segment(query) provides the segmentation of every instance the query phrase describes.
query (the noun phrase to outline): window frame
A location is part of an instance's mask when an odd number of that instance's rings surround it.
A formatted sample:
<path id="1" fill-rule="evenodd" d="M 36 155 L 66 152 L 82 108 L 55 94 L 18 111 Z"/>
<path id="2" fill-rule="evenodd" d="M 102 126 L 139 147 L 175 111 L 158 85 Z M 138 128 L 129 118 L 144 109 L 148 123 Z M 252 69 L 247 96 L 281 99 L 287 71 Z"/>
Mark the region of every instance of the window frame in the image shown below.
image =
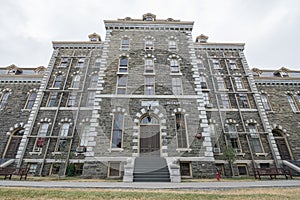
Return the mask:
<path id="1" fill-rule="evenodd" d="M 118 73 L 128 73 L 128 65 L 129 61 L 128 57 L 121 57 L 120 59 L 119 57 L 119 62 Z"/>
<path id="2" fill-rule="evenodd" d="M 62 74 L 58 74 L 55 78 L 53 82 L 52 88 L 57 88 L 58 90 L 61 86 L 63 81 L 63 75 Z"/>
<path id="3" fill-rule="evenodd" d="M 1 96 L 0 103 L 0 109 L 2 109 L 7 105 L 9 96 L 10 96 L 10 92 L 3 92 Z"/>
<path id="4" fill-rule="evenodd" d="M 263 148 L 261 141 L 260 136 L 257 132 L 257 126 L 256 128 L 255 124 L 248 124 L 248 129 L 250 133 L 251 139 L 251 141 L 252 147 L 255 153 L 264 153 Z"/>
<path id="5" fill-rule="evenodd" d="M 271 107 L 267 94 L 263 93 L 261 94 L 260 95 L 263 107 L 265 110 L 266 111 L 271 111 L 272 110 Z"/>
<path id="6" fill-rule="evenodd" d="M 56 92 L 50 92 L 49 95 L 47 103 L 47 106 L 45 107 L 56 107 L 55 104 L 56 106 L 57 95 L 58 97 L 58 92 L 54 91 Z"/>
<path id="7" fill-rule="evenodd" d="M 292 94 L 287 94 L 287 98 L 290 106 L 291 107 L 293 112 L 298 112 L 299 110 L 299 109 L 296 103 Z"/>
<path id="8" fill-rule="evenodd" d="M 78 68 L 83 68 L 85 63 L 85 58 L 81 57 L 82 58 L 78 58 L 76 66 Z"/>
<path id="9" fill-rule="evenodd" d="M 100 68 L 101 66 L 101 58 L 96 58 L 94 65 L 94 67 Z"/>
<path id="10" fill-rule="evenodd" d="M 37 97 L 37 92 L 32 92 L 28 95 L 27 99 L 24 109 L 32 109 L 33 106 Z M 34 98 L 31 96 L 35 95 Z"/>
<path id="11" fill-rule="evenodd" d="M 43 147 L 45 144 L 45 139 L 47 135 L 50 124 L 51 123 L 42 123 L 40 126 L 38 131 L 36 140 L 34 145 L 34 149 L 39 148 L 43 148 Z"/>
<path id="12" fill-rule="evenodd" d="M 90 124 L 86 124 L 88 123 L 84 124 L 82 129 L 81 130 L 80 139 L 79 146 L 82 147 L 87 147 L 88 145 L 88 138 L 91 126 L 90 128 Z"/>
<path id="13" fill-rule="evenodd" d="M 75 106 L 77 96 L 77 92 L 70 92 L 68 97 L 67 106 L 67 107 L 71 107 Z"/>
<path id="14" fill-rule="evenodd" d="M 99 80 L 99 75 L 98 74 L 94 74 L 91 76 L 89 88 L 97 88 L 98 78 Z"/>
<path id="15" fill-rule="evenodd" d="M 107 177 L 109 178 L 113 178 L 120 177 L 121 175 L 121 162 L 113 161 L 109 161 L 108 170 Z M 118 175 L 110 175 L 112 174 L 112 170 L 113 171 L 118 173 Z M 118 166 L 113 168 L 112 165 L 112 164 L 116 164 Z M 119 169 L 116 169 L 117 168 Z"/>
<path id="16" fill-rule="evenodd" d="M 119 47 L 123 50 L 125 50 L 129 49 L 130 45 L 130 39 L 127 37 L 125 37 L 121 39 L 121 47 Z M 125 42 L 126 41 L 128 42 Z"/>
<path id="17" fill-rule="evenodd" d="M 182 82 L 182 81 L 181 77 L 172 77 L 172 91 L 173 95 L 183 95 Z"/>
<path id="18" fill-rule="evenodd" d="M 88 94 L 86 105 L 86 106 L 90 108 L 94 107 L 94 103 L 95 97 L 96 92 L 94 91 L 89 91 Z"/>
<path id="19" fill-rule="evenodd" d="M 72 81 L 71 88 L 78 89 L 79 89 L 80 85 L 80 82 L 81 76 L 78 74 L 74 76 Z"/>
<path id="20" fill-rule="evenodd" d="M 144 73 L 149 74 L 153 74 L 155 73 L 154 60 L 153 58 L 146 58 L 145 61 Z"/>
<path id="21" fill-rule="evenodd" d="M 177 74 L 181 73 L 180 67 L 178 59 L 173 58 L 171 59 L 170 60 L 170 73 L 173 74 Z"/>
<path id="22" fill-rule="evenodd" d="M 231 104 L 229 96 L 227 93 L 221 93 L 220 95 L 221 101 L 221 105 L 223 109 L 231 109 Z"/>
<path id="23" fill-rule="evenodd" d="M 145 76 L 145 83 L 144 94 L 147 95 L 155 95 L 155 77 L 153 76 Z"/>
<path id="24" fill-rule="evenodd" d="M 173 39 L 172 39 L 168 41 L 168 49 L 171 51 L 176 51 L 177 49 L 177 44 L 175 40 Z"/>
<path id="25" fill-rule="evenodd" d="M 112 125 L 111 136 L 110 145 L 111 149 L 122 149 L 123 147 L 123 143 L 124 125 L 124 118 L 125 118 L 123 113 L 114 113 L 112 121 Z"/>
<path id="26" fill-rule="evenodd" d="M 234 77 L 234 79 L 237 90 L 243 90 L 244 88 L 244 87 L 243 83 L 242 78 L 238 77 Z"/>
<path id="27" fill-rule="evenodd" d="M 188 136 L 188 132 L 186 120 L 186 117 L 184 113 L 177 112 L 176 114 L 175 112 L 175 124 L 176 138 L 177 148 L 180 149 L 185 149 L 189 148 Z M 182 126 L 182 124 L 184 128 L 179 131 L 179 130 Z M 179 115 L 180 117 L 180 118 L 178 117 Z"/>
<path id="28" fill-rule="evenodd" d="M 128 76 L 126 75 L 119 75 L 118 74 L 117 79 L 116 94 L 121 94 L 125 95 L 127 92 L 127 82 Z M 125 84 L 122 83 L 126 82 L 125 83 Z M 126 80 L 121 80 L 124 79 Z"/>
<path id="29" fill-rule="evenodd" d="M 239 98 L 242 104 L 242 108 L 248 109 L 246 108 L 250 109 L 251 107 L 250 103 L 249 102 L 248 95 L 246 94 L 239 93 L 238 96 L 239 94 Z M 245 106 L 245 102 L 246 104 L 248 106 Z"/>
<path id="30" fill-rule="evenodd" d="M 154 41 L 153 40 L 148 38 L 148 39 L 145 40 L 145 50 L 153 50 L 154 48 Z"/>

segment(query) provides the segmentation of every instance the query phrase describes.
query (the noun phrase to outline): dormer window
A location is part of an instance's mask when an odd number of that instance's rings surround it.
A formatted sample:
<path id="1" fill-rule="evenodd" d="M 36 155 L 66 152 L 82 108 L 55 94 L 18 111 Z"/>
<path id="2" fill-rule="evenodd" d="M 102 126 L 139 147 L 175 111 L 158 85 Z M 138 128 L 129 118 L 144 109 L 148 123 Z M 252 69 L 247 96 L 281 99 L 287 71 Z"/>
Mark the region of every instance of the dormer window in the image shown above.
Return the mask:
<path id="1" fill-rule="evenodd" d="M 149 16 L 144 19 L 146 21 L 153 21 L 153 18 Z"/>
<path id="2" fill-rule="evenodd" d="M 155 21 L 156 20 L 156 16 L 154 14 L 148 13 L 146 14 L 144 14 L 143 17 L 143 21 Z"/>

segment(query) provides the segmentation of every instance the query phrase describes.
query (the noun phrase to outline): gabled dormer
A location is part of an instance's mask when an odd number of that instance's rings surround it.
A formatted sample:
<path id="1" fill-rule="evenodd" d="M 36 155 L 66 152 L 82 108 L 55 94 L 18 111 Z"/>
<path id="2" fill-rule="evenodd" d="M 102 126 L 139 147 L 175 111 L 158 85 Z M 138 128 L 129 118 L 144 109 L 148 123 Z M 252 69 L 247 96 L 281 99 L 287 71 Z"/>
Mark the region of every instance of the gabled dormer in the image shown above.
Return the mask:
<path id="1" fill-rule="evenodd" d="M 88 35 L 89 38 L 91 42 L 100 42 L 101 40 L 101 39 L 100 35 L 99 35 L 95 33 Z"/>
<path id="2" fill-rule="evenodd" d="M 199 43 L 207 43 L 207 41 L 209 37 L 202 34 L 196 37 L 196 42 Z"/>
<path id="3" fill-rule="evenodd" d="M 19 68 L 15 65 L 13 64 L 11 65 L 6 68 L 7 70 L 7 74 L 14 75 L 22 74 L 22 69 Z"/>
<path id="4" fill-rule="evenodd" d="M 156 15 L 155 15 L 151 13 L 147 13 L 143 15 L 143 21 L 156 21 Z"/>

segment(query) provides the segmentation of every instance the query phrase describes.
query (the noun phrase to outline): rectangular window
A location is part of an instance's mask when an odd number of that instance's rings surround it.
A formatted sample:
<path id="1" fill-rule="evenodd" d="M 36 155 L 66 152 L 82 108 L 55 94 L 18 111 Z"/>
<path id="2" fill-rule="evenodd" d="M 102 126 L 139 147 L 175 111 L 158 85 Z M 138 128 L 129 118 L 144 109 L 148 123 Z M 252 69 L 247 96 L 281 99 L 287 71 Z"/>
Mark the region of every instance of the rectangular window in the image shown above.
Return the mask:
<path id="1" fill-rule="evenodd" d="M 111 144 L 111 148 L 122 148 L 122 143 L 123 127 L 123 115 L 121 114 L 116 114 L 114 115 L 113 126 L 112 135 Z"/>
<path id="2" fill-rule="evenodd" d="M 53 84 L 53 88 L 60 88 L 60 87 L 62 83 L 62 75 L 58 75 L 58 77 L 57 75 Z"/>
<path id="3" fill-rule="evenodd" d="M 68 135 L 70 124 L 68 123 L 64 123 L 61 129 L 60 136 L 58 143 L 57 151 L 64 151 L 67 145 L 67 140 L 66 138 Z"/>
<path id="4" fill-rule="evenodd" d="M 67 106 L 70 107 L 75 106 L 75 105 L 77 94 L 76 92 L 72 92 L 69 94 Z"/>
<path id="5" fill-rule="evenodd" d="M 202 89 L 207 89 L 207 85 L 205 76 L 200 76 L 200 84 Z"/>
<path id="6" fill-rule="evenodd" d="M 229 109 L 230 107 L 230 103 L 229 99 L 228 94 L 224 93 L 222 94 L 221 95 L 221 106 L 222 108 L 226 108 Z"/>
<path id="7" fill-rule="evenodd" d="M 127 76 L 123 76 L 125 75 L 121 76 L 118 76 L 117 87 L 117 94 L 126 94 L 127 78 Z"/>
<path id="8" fill-rule="evenodd" d="M 174 95 L 182 95 L 182 83 L 181 78 L 177 77 L 178 78 L 172 78 L 172 91 Z"/>
<path id="9" fill-rule="evenodd" d="M 76 77 L 75 75 L 73 79 L 72 86 L 70 87 L 75 88 L 79 88 L 80 80 L 81 76 L 80 78 L 80 75 L 76 75 Z"/>
<path id="10" fill-rule="evenodd" d="M 83 58 L 79 58 L 77 63 L 77 67 L 78 67 L 82 68 L 84 65 L 85 59 Z"/>
<path id="11" fill-rule="evenodd" d="M 36 147 L 40 148 L 43 147 L 45 141 L 45 137 L 46 137 L 49 125 L 49 123 L 42 123 L 44 124 L 40 124 L 42 125 L 40 126 L 38 134 L 37 133 L 38 137 L 36 143 Z"/>
<path id="12" fill-rule="evenodd" d="M 238 135 L 236 131 L 236 126 L 233 124 L 228 124 L 227 127 L 228 130 L 230 143 L 232 148 L 236 150 L 240 149 L 239 148 L 238 139 Z"/>
<path id="13" fill-rule="evenodd" d="M 47 107 L 54 107 L 56 103 L 56 99 L 58 94 L 58 92 L 51 92 L 49 97 Z"/>
<path id="14" fill-rule="evenodd" d="M 67 58 L 61 58 L 60 68 L 61 67 L 67 67 L 68 65 L 68 63 L 69 59 Z"/>
<path id="15" fill-rule="evenodd" d="M 119 177 L 120 175 L 120 162 L 109 162 L 109 171 L 108 176 L 111 177 Z"/>
<path id="16" fill-rule="evenodd" d="M 120 58 L 119 63 L 119 72 L 122 73 L 127 73 L 128 69 L 128 58 Z"/>
<path id="17" fill-rule="evenodd" d="M 239 94 L 239 98 L 240 98 L 242 104 L 242 108 L 250 108 L 247 96 L 247 94 Z"/>
<path id="18" fill-rule="evenodd" d="M 171 69 L 171 73 L 179 73 L 180 72 L 179 69 L 178 61 L 175 59 L 171 59 L 170 64 Z"/>
<path id="19" fill-rule="evenodd" d="M 145 77 L 145 95 L 154 95 L 155 93 L 155 78 L 153 77 Z"/>
<path id="20" fill-rule="evenodd" d="M 97 86 L 98 79 L 98 75 L 96 74 L 94 74 L 91 79 L 90 86 L 90 88 L 96 88 Z"/>
<path id="21" fill-rule="evenodd" d="M 145 73 L 154 73 L 154 64 L 153 59 L 146 59 L 145 62 Z"/>
<path id="22" fill-rule="evenodd" d="M 91 91 L 93 92 L 88 92 L 87 107 L 93 107 L 94 105 L 95 95 L 95 91 Z"/>
<path id="23" fill-rule="evenodd" d="M 191 175 L 190 163 L 188 162 L 180 162 L 180 172 L 181 176 L 186 177 L 190 177 Z"/>
<path id="24" fill-rule="evenodd" d="M 248 175 L 247 166 L 245 165 L 238 165 L 237 168 L 238 166 L 238 171 L 240 176 L 242 176 L 245 175 L 243 176 Z"/>
<path id="25" fill-rule="evenodd" d="M 176 122 L 176 128 L 177 140 L 177 144 L 178 148 L 186 148 L 188 147 L 187 142 L 187 132 L 186 128 L 184 115 L 180 113 L 176 113 L 178 114 L 175 114 Z"/>
<path id="26" fill-rule="evenodd" d="M 129 47 L 129 39 L 127 38 L 123 38 L 121 42 L 121 48 L 124 49 L 128 49 Z"/>
<path id="27" fill-rule="evenodd" d="M 90 126 L 86 124 L 85 124 L 83 128 L 81 133 L 80 144 L 81 147 L 86 147 L 88 144 L 88 137 L 90 129 Z"/>
<path id="28" fill-rule="evenodd" d="M 234 78 L 236 85 L 237 89 L 240 90 L 238 89 L 243 89 L 244 88 L 243 85 L 242 81 L 240 77 L 234 77 Z"/>
<path id="29" fill-rule="evenodd" d="M 218 90 L 225 90 L 226 89 L 224 79 L 221 77 L 216 77 L 217 81 Z"/>
<path id="30" fill-rule="evenodd" d="M 214 59 L 212 60 L 213 64 L 213 68 L 216 69 L 220 69 L 220 64 L 219 60 Z"/>
<path id="31" fill-rule="evenodd" d="M 233 69 L 237 69 L 236 63 L 235 60 L 229 60 L 230 68 Z"/>
<path id="32" fill-rule="evenodd" d="M 28 173 L 31 174 L 36 174 L 37 170 L 37 164 L 31 163 L 29 167 L 29 169 Z"/>
<path id="33" fill-rule="evenodd" d="M 32 109 L 33 106 L 36 98 L 37 97 L 37 93 L 35 92 L 31 92 L 33 93 L 30 93 L 29 97 L 28 95 L 27 103 L 25 107 L 27 109 Z"/>
<path id="34" fill-rule="evenodd" d="M 255 153 L 262 153 L 262 149 L 260 141 L 259 134 L 257 132 L 256 128 L 254 124 L 249 124 L 248 127 L 250 133 L 252 144 L 253 149 Z"/>
<path id="35" fill-rule="evenodd" d="M 200 60 L 198 60 L 197 65 L 198 70 L 200 70 L 204 69 L 203 64 Z"/>

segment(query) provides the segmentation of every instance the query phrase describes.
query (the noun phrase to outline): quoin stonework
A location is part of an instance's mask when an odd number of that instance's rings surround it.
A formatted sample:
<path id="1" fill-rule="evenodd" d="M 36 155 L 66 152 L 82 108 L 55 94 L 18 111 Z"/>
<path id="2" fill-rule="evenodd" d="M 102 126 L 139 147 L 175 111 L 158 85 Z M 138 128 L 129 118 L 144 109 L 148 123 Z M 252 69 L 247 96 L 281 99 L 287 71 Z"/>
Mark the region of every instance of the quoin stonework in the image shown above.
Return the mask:
<path id="1" fill-rule="evenodd" d="M 166 181 L 179 182 L 184 178 L 214 178 L 217 170 L 222 176 L 253 176 L 253 169 L 283 167 L 297 173 L 300 157 L 299 134 L 300 92 L 300 71 L 285 68 L 266 70 L 256 68 L 250 69 L 245 58 L 243 43 L 221 43 L 209 42 L 207 36 L 201 34 L 194 40 L 192 36 L 193 22 L 171 19 L 157 19 L 155 15 L 147 13 L 140 19 L 127 18 L 115 20 L 105 20 L 106 35 L 104 40 L 96 33 L 89 35 L 87 41 L 53 41 L 53 52 L 48 67 L 23 68 L 13 65 L 0 68 L 0 143 L 1 167 L 13 166 L 29 168 L 29 173 L 36 176 L 67 175 L 103 179 L 121 179 L 126 182 L 141 181 Z"/>

